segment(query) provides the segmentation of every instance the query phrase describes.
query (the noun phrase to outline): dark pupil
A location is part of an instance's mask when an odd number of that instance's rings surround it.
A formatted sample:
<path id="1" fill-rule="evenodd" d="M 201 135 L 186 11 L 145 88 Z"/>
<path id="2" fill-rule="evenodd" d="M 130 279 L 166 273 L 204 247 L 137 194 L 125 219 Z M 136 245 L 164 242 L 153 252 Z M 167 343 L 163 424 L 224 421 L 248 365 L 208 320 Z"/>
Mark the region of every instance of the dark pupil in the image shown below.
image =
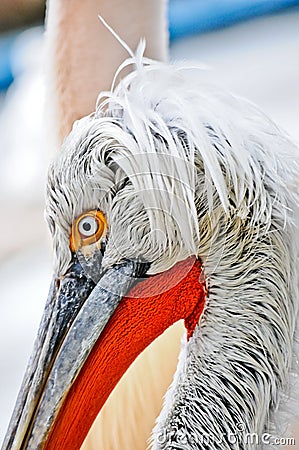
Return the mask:
<path id="1" fill-rule="evenodd" d="M 84 224 L 83 222 L 83 227 L 84 231 L 89 232 L 91 229 L 91 224 L 87 222 L 85 222 Z"/>

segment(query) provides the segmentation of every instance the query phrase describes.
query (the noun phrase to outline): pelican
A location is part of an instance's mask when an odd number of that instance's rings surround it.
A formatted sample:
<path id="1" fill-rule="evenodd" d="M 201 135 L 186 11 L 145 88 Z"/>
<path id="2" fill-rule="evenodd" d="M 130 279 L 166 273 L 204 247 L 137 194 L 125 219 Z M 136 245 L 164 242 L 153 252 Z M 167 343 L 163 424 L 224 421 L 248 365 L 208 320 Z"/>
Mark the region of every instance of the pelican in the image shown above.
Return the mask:
<path id="1" fill-rule="evenodd" d="M 269 440 L 289 418 L 284 417 L 287 402 L 291 413 L 291 388 L 298 373 L 296 340 L 298 323 L 298 149 L 279 128 L 252 103 L 212 87 L 202 81 L 202 70 L 184 65 L 169 65 L 144 57 L 145 43 L 141 41 L 135 53 L 123 42 L 129 56 L 116 72 L 112 87 L 99 95 L 94 112 L 77 121 L 49 169 L 47 192 L 46 216 L 53 237 L 54 255 L 54 275 L 37 339 L 6 438 L 2 449 L 79 449 L 97 414 L 127 369 L 142 351 L 167 328 L 180 319 L 184 319 L 186 328 L 176 373 L 153 431 L 152 449 L 253 449 L 272 444 Z M 133 65 L 134 70 L 119 80 L 122 70 Z"/>

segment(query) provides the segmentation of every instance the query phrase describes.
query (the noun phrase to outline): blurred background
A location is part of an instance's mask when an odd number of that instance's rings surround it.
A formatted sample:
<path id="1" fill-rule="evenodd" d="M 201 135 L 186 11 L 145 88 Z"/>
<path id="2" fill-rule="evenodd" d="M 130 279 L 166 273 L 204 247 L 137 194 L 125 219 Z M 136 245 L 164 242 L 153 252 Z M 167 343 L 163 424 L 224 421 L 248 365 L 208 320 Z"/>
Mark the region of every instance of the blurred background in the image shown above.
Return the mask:
<path id="1" fill-rule="evenodd" d="M 0 442 L 2 442 L 31 349 L 46 298 L 51 275 L 51 246 L 43 215 L 46 173 L 53 149 L 51 133 L 47 126 L 45 68 L 46 55 L 43 23 L 46 6 L 42 0 L 1 0 L 0 7 L 0 209 L 0 285 L 1 289 L 0 324 Z M 169 0 L 170 60 L 196 60 L 210 66 L 209 79 L 213 82 L 252 100 L 286 130 L 294 141 L 299 141 L 299 0 L 242 0 Z"/>

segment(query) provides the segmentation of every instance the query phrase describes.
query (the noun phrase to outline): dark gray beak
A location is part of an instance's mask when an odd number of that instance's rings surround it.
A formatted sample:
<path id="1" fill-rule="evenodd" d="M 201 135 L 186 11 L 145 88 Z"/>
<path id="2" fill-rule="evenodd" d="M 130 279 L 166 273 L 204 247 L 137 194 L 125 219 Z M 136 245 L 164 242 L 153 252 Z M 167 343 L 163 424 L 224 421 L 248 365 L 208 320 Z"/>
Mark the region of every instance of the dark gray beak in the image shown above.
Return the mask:
<path id="1" fill-rule="evenodd" d="M 34 347 L 20 391 L 2 450 L 35 450 L 43 447 L 51 427 L 72 384 L 96 342 L 121 300 L 137 280 L 145 274 L 148 265 L 131 261 L 127 261 L 104 272 L 96 285 L 84 272 L 78 261 L 74 260 L 67 274 L 60 278 L 54 278 L 51 284 L 47 301 Z"/>

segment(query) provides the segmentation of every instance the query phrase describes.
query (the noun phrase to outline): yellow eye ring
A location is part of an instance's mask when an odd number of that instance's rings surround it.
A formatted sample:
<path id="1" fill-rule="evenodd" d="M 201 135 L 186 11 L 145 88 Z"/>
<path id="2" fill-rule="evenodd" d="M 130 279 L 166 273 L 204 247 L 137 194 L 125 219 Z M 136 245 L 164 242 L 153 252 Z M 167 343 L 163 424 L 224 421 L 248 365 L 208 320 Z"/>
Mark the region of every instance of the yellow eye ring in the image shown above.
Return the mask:
<path id="1" fill-rule="evenodd" d="M 70 248 L 73 253 L 82 247 L 98 242 L 102 237 L 105 237 L 108 228 L 107 221 L 104 215 L 101 211 L 92 210 L 79 216 L 74 222 L 72 226 L 70 238 Z"/>

